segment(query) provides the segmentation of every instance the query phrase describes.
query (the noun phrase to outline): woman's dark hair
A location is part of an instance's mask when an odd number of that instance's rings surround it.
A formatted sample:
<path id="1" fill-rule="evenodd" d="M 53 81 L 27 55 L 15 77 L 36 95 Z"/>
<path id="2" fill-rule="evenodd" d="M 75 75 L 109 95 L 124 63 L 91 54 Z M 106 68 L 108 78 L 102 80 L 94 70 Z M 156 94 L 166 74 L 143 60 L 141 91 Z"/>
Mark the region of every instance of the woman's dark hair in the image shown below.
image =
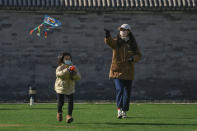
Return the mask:
<path id="1" fill-rule="evenodd" d="M 64 57 L 66 56 L 70 56 L 72 62 L 72 57 L 70 53 L 66 52 L 63 52 L 62 54 L 58 56 L 58 65 L 62 65 L 60 64 L 64 63 Z"/>
<path id="2" fill-rule="evenodd" d="M 128 36 L 129 36 L 129 40 L 128 44 L 130 45 L 131 49 L 131 50 L 136 51 L 137 49 L 137 43 L 134 36 L 130 30 Z M 121 47 L 123 45 L 121 44 L 123 40 L 121 39 L 120 34 L 117 35 L 118 47 Z"/>

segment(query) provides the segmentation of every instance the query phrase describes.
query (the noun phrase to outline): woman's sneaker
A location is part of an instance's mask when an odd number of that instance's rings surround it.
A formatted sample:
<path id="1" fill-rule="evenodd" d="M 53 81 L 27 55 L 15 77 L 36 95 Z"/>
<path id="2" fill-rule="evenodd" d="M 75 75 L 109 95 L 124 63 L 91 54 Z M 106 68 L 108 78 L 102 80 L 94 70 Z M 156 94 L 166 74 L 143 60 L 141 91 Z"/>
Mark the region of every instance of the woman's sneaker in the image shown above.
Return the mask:
<path id="1" fill-rule="evenodd" d="M 117 118 L 120 119 L 122 118 L 122 110 L 118 108 L 117 112 L 118 110 L 118 114 Z"/>
<path id="2" fill-rule="evenodd" d="M 127 116 L 126 115 L 126 111 L 122 111 L 122 118 L 126 118 Z"/>
<path id="3" fill-rule="evenodd" d="M 57 113 L 57 121 L 62 121 L 63 118 L 62 113 Z"/>

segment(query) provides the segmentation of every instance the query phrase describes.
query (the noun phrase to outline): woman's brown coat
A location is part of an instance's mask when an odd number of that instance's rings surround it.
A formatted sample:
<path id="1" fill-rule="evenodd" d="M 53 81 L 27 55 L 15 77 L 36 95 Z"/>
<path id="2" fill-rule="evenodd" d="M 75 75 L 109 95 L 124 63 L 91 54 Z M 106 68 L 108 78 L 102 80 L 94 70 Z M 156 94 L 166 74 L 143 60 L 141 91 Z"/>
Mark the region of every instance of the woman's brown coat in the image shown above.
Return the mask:
<path id="1" fill-rule="evenodd" d="M 140 60 L 141 58 L 141 54 L 139 49 L 135 40 L 133 42 L 131 45 L 135 46 L 135 48 L 131 47 L 130 47 L 128 43 L 122 40 L 118 40 L 118 38 L 112 39 L 114 38 L 110 37 L 104 39 L 105 43 L 110 46 L 113 50 L 113 53 L 111 66 L 109 76 L 111 78 L 117 78 L 127 80 L 134 80 L 134 64 Z M 133 62 L 128 61 L 131 56 L 133 56 L 134 60 Z"/>

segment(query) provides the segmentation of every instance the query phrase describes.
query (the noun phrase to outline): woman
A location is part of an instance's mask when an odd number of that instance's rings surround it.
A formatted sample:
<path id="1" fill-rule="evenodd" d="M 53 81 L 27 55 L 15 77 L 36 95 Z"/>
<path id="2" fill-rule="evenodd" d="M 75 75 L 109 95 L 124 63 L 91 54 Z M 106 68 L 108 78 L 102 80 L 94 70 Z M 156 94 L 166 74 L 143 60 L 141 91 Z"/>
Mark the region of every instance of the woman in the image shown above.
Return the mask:
<path id="1" fill-rule="evenodd" d="M 138 46 L 134 37 L 132 34 L 130 26 L 128 24 L 124 24 L 119 28 L 120 32 L 115 39 L 112 38 L 109 31 L 105 29 L 105 38 L 104 40 L 107 45 L 111 47 L 113 51 L 112 62 L 110 70 L 109 77 L 114 79 L 115 86 L 116 90 L 116 101 L 117 105 L 118 115 L 117 117 L 120 119 L 122 118 L 126 118 L 126 113 L 129 109 L 130 98 L 132 82 L 134 79 L 134 64 L 140 60 L 141 58 L 141 54 L 139 50 Z"/>

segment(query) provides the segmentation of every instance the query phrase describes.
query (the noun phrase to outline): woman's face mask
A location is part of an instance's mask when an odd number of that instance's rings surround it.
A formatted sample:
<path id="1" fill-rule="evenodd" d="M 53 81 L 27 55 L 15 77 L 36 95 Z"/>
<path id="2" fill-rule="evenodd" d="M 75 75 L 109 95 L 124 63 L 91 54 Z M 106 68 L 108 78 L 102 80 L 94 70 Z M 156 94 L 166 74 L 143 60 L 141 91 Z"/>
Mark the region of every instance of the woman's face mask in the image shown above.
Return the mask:
<path id="1" fill-rule="evenodd" d="M 128 35 L 128 31 L 126 30 L 124 31 L 120 31 L 120 36 L 123 37 L 127 37 Z"/>

